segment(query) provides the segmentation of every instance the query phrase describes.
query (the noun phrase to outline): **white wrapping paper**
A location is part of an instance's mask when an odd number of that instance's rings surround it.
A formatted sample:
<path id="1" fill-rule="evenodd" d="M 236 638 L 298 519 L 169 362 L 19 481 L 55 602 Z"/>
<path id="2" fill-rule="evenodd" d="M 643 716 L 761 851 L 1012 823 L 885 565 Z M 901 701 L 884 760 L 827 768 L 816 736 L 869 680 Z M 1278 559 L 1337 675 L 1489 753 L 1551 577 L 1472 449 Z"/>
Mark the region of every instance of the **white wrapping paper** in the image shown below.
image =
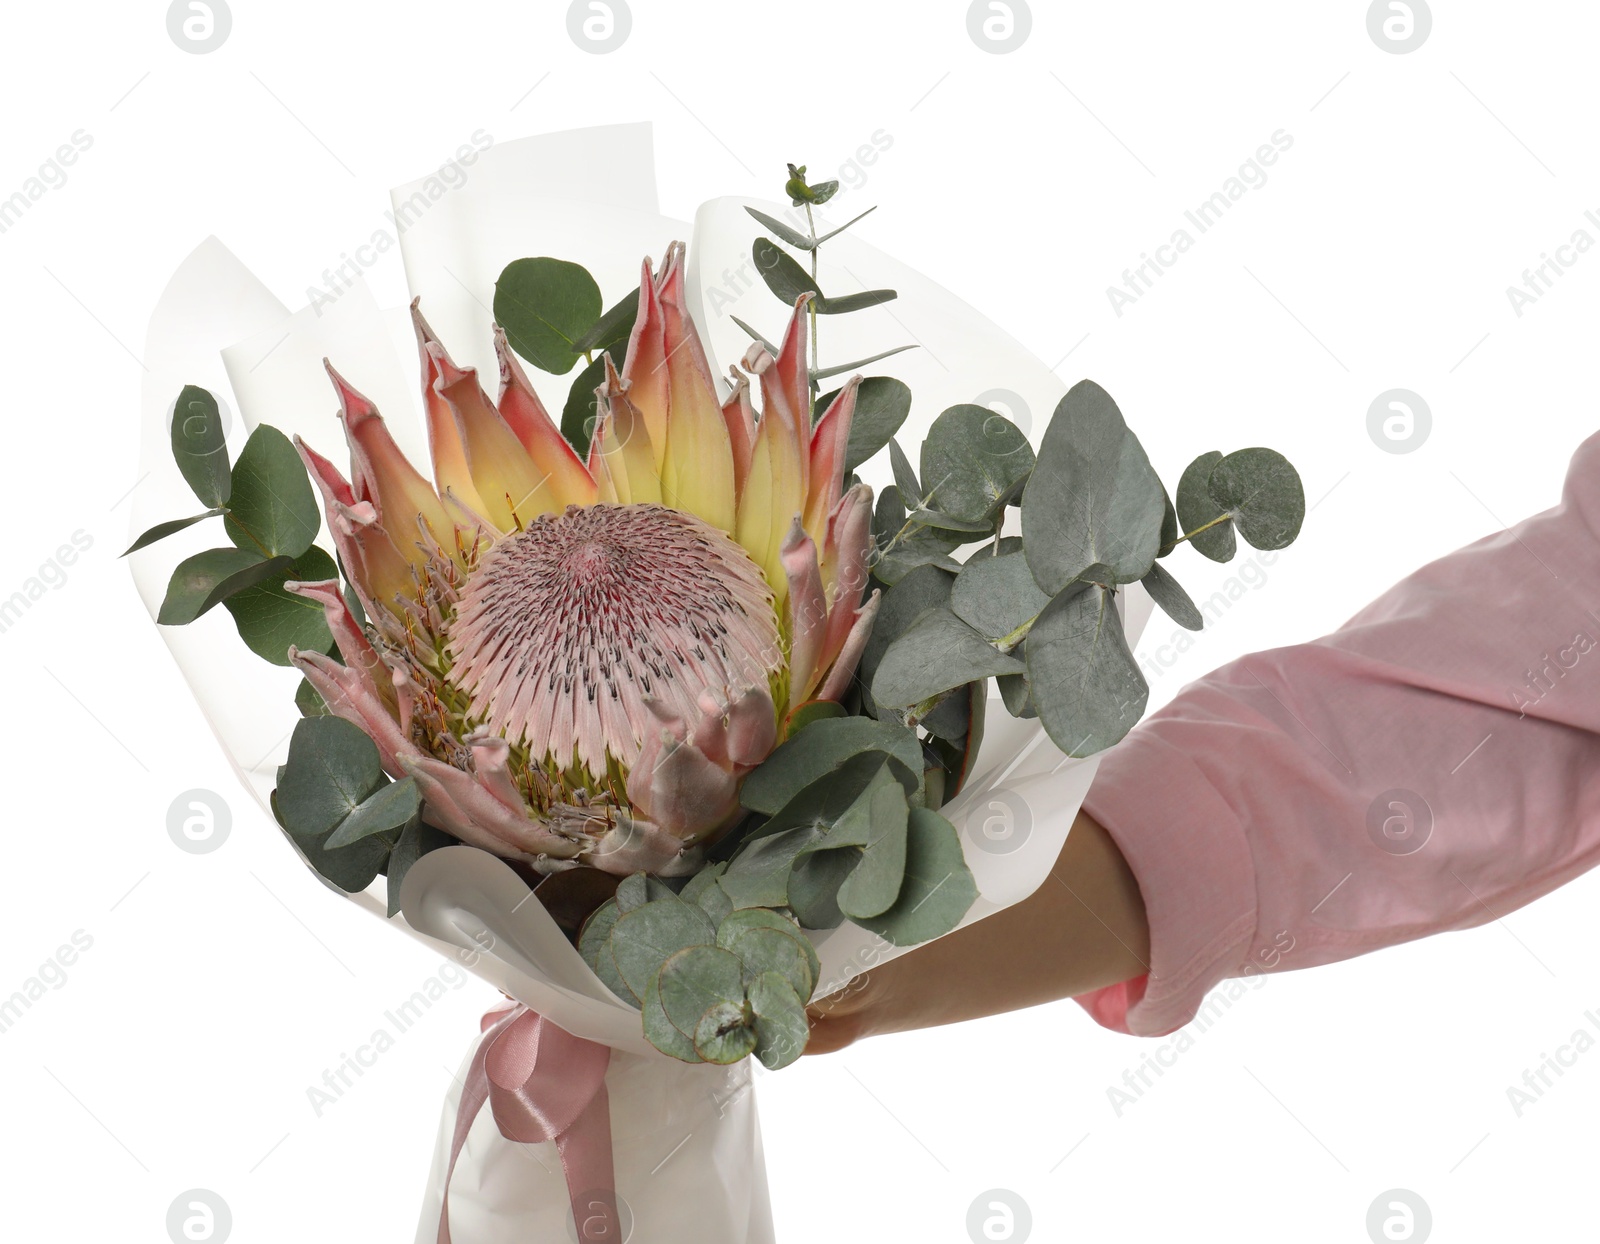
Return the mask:
<path id="1" fill-rule="evenodd" d="M 656 1052 L 641 1036 L 638 1015 L 600 983 L 515 872 L 482 851 L 460 847 L 430 853 L 409 871 L 396 927 L 448 954 L 463 950 L 473 971 L 571 1033 L 613 1046 L 610 1095 L 618 1193 L 641 1226 L 634 1239 L 766 1244 L 773 1230 L 749 1068 L 689 1067 Z M 522 255 L 551 255 L 581 262 L 597 277 L 608 307 L 637 284 L 642 256 L 659 257 L 674 238 L 688 240 L 687 297 L 720 373 L 749 344 L 732 315 L 776 338 L 787 315 L 748 262 L 751 239 L 760 231 L 740 200 L 716 199 L 699 208 L 693 227 L 658 214 L 648 124 L 542 136 L 494 146 L 479 156 L 468 179 L 415 218 L 398 237 L 411 291 L 456 359 L 494 375 L 489 299 L 501 268 Z M 233 405 L 229 447 L 236 456 L 252 427 L 268 422 L 339 457 L 337 405 L 320 363 L 325 355 L 386 414 L 398 442 L 419 461 L 426 462 L 417 362 L 404 307 L 380 310 L 362 283 L 291 315 L 216 239 L 207 239 L 177 272 L 152 317 L 147 343 L 141 466 L 149 481 L 136 493 L 135 532 L 195 507 L 170 457 L 167 422 L 183 384 L 201 384 Z M 825 247 L 819 283 L 834 293 L 889 286 L 901 293 L 892 313 L 828 317 L 820 337 L 826 366 L 911 342 L 919 347 L 875 368 L 907 381 L 916 400 L 901 442 L 914 447 L 940 411 L 956 403 L 997 400 L 1036 444 L 1066 385 L 1018 343 L 946 290 L 850 233 Z M 942 812 L 960 829 L 980 896 L 964 923 L 983 918 L 1033 893 L 1054 863 L 1094 774 L 1096 760 L 1066 760 L 1034 722 L 1013 720 L 995 697 L 972 780 Z M 175 661 L 238 773 L 264 807 L 298 715 L 292 703 L 298 673 L 265 665 L 244 652 L 223 609 L 193 625 L 162 630 Z M 520 1244 L 576 1238 L 554 1145 L 517 1145 L 502 1139 L 485 1109 L 457 1165 L 450 1202 L 457 1244 Z M 902 951 L 849 923 L 815 938 L 823 969 L 819 997 Z M 132 557 L 134 578 L 153 617 L 175 561 L 208 544 L 204 526 Z M 459 1085 L 445 1106 L 437 1156 L 418 1227 L 417 1244 L 434 1241 Z M 1118 597 L 1130 643 L 1141 633 L 1153 603 L 1137 586 Z M 381 880 L 353 900 L 386 919 Z M 561 409 L 568 378 L 540 386 L 548 408 Z M 841 224 L 863 204 L 832 205 L 818 225 Z M 860 474 L 875 487 L 890 481 L 887 464 L 874 460 Z M 755 204 L 780 219 L 790 210 L 781 202 Z M 416 193 L 412 185 L 392 192 L 396 209 Z"/>

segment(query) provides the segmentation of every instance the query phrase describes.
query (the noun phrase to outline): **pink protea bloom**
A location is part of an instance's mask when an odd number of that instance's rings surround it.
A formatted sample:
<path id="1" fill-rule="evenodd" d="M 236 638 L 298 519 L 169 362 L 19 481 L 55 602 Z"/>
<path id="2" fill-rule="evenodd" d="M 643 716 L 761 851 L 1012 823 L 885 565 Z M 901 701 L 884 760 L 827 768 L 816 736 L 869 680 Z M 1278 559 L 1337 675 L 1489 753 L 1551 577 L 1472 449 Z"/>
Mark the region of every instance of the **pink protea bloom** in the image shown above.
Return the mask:
<path id="1" fill-rule="evenodd" d="M 683 298 L 683 245 L 674 242 L 656 275 L 644 260 L 639 312 L 620 374 L 607 357 L 598 424 L 586 462 L 565 441 L 496 328 L 500 398 L 491 403 L 472 369 L 456 367 L 414 305 L 434 478 L 431 483 L 402 456 L 375 408 L 331 368 L 351 457 L 351 479 L 302 441 L 296 444 L 321 493 L 343 565 L 368 617 L 364 628 L 351 613 L 336 581 L 287 585 L 323 606 L 344 661 L 296 650 L 289 655 L 333 711 L 372 736 L 391 775 L 416 779 L 429 821 L 466 842 L 549 871 L 585 863 L 618 874 L 641 869 L 669 875 L 695 868 L 699 849 L 737 819 L 740 780 L 772 751 L 793 705 L 845 695 L 877 609 L 877 592 L 864 602 L 872 497 L 866 485 L 843 489 L 844 460 L 860 377 L 852 378 L 812 428 L 806 360 L 808 294 L 798 299 L 777 357 L 752 346 L 723 400 Z M 756 418 L 748 372 L 759 379 L 763 413 Z"/>

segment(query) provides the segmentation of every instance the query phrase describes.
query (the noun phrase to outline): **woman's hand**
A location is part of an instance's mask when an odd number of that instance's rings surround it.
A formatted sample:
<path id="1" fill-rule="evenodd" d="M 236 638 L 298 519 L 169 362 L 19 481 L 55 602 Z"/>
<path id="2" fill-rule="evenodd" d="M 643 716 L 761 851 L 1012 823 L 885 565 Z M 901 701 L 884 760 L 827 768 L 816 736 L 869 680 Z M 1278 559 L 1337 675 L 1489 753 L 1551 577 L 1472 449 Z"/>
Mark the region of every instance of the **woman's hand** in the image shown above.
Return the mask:
<path id="1" fill-rule="evenodd" d="M 812 1028 L 807 1054 L 832 1053 L 863 1037 L 956 1022 L 1066 998 L 1130 979 L 1148 971 L 1148 929 L 1138 884 L 1108 832 L 1081 810 L 1050 876 L 1034 894 L 1019 903 L 871 970 L 811 1007 Z"/>

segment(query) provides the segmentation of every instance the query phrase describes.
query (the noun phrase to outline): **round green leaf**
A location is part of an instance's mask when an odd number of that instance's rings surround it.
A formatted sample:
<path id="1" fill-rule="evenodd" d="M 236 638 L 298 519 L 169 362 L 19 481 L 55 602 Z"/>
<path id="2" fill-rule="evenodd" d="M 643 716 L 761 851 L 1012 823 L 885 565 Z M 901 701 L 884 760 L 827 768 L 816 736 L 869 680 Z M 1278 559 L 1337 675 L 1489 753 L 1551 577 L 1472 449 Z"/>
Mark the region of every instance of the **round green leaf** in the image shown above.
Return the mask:
<path id="1" fill-rule="evenodd" d="M 1214 502 L 1232 515 L 1241 535 L 1258 550 L 1276 550 L 1289 546 L 1298 536 L 1306 513 L 1305 497 L 1299 474 L 1284 456 L 1268 448 L 1256 447 L 1238 451 L 1221 460 L 1210 474 L 1209 491 Z"/>
<path id="2" fill-rule="evenodd" d="M 1176 513 L 1185 532 L 1194 532 L 1223 516 L 1227 510 L 1213 498 L 1209 483 L 1212 472 L 1225 456 L 1219 451 L 1209 451 L 1195 459 L 1183 473 L 1177 490 Z M 1224 522 L 1192 536 L 1189 541 L 1201 554 L 1214 561 L 1226 563 L 1236 554 L 1236 537 L 1232 522 Z"/>
<path id="3" fill-rule="evenodd" d="M 695 946 L 677 952 L 661 965 L 658 980 L 658 992 L 665 1014 L 671 1023 L 687 1036 L 692 1037 L 702 1015 L 713 1006 L 720 1004 L 739 1004 L 744 996 L 742 963 L 732 952 L 713 946 Z"/>
<path id="4" fill-rule="evenodd" d="M 1035 456 L 1027 438 L 1014 423 L 985 406 L 959 405 L 945 410 L 934 422 L 921 448 L 921 480 L 927 504 L 933 509 L 958 519 L 974 522 L 989 520 L 1002 508 L 1007 493 L 1034 468 Z"/>
<path id="5" fill-rule="evenodd" d="M 494 315 L 516 352 L 539 369 L 559 376 L 568 373 L 580 358 L 576 343 L 594 327 L 604 311 L 601 293 L 592 276 L 579 264 L 547 257 L 514 260 L 501 273 L 494 296 Z"/>
<path id="6" fill-rule="evenodd" d="M 580 955 L 591 968 L 596 970 L 600 954 L 622 913 L 613 897 L 605 901 L 586 919 L 580 932 L 577 948 Z"/>
<path id="7" fill-rule="evenodd" d="M 755 1054 L 769 1070 L 778 1070 L 796 1061 L 804 1051 L 809 1038 L 809 1025 L 803 997 L 796 993 L 790 980 L 780 973 L 770 972 L 758 975 L 749 985 L 748 1002 L 754 1018 Z"/>
<path id="8" fill-rule="evenodd" d="M 184 625 L 190 623 L 233 594 L 284 572 L 291 563 L 289 558 L 266 559 L 250 548 L 209 549 L 185 559 L 173 571 L 156 621 L 163 625 Z"/>
<path id="9" fill-rule="evenodd" d="M 1106 749 L 1126 735 L 1142 714 L 1148 697 L 1148 686 L 1129 648 L 1111 592 L 1099 586 L 1085 585 L 1067 590 L 1050 603 L 1031 631 L 1025 648 L 1028 682 L 1041 723 L 1054 743 L 1069 756 L 1084 757 Z"/>
<path id="10" fill-rule="evenodd" d="M 285 828 L 296 837 L 317 837 L 335 829 L 386 781 L 376 745 L 361 729 L 339 717 L 302 718 L 293 729 L 288 758 L 277 785 L 277 806 Z"/>
<path id="11" fill-rule="evenodd" d="M 661 1000 L 661 975 L 651 978 L 642 1006 L 642 1022 L 644 1035 L 657 1049 L 684 1062 L 699 1063 L 704 1061 L 696 1051 L 693 1040 L 671 1022 L 667 1016 Z"/>
<path id="12" fill-rule="evenodd" d="M 706 1062 L 723 1065 L 735 1063 L 752 1052 L 757 1045 L 757 1035 L 746 1014 L 743 1004 L 720 1003 L 711 1007 L 702 1015 L 694 1031 L 694 1047 L 698 1055 Z"/>
<path id="13" fill-rule="evenodd" d="M 1040 587 L 1050 594 L 1058 593 L 1096 563 L 1111 567 L 1117 583 L 1141 580 L 1157 557 L 1165 493 L 1140 442 L 1128 428 L 1113 399 L 1095 383 L 1085 380 L 1076 385 L 1059 403 L 1044 434 L 1037 462 L 1023 495 L 1022 524 L 1026 555 Z"/>
<path id="14" fill-rule="evenodd" d="M 837 928 L 845 919 L 836 901 L 839 889 L 857 863 L 851 852 L 823 850 L 801 855 L 794 864 L 788 882 L 788 904 L 803 928 L 822 931 Z"/>
<path id="15" fill-rule="evenodd" d="M 733 912 L 718 928 L 718 945 L 739 955 L 743 963 L 746 980 L 762 971 L 779 971 L 786 975 L 802 998 L 809 998 L 820 976 L 820 962 L 813 944 L 794 922 L 769 909 L 747 908 Z"/>
<path id="16" fill-rule="evenodd" d="M 636 997 L 643 999 L 651 979 L 671 955 L 689 946 L 714 944 L 716 931 L 708 915 L 698 906 L 685 903 L 674 894 L 669 898 L 656 899 L 622 915 L 611 933 L 612 954 L 623 980 Z"/>
<path id="17" fill-rule="evenodd" d="M 1023 662 L 996 649 L 991 642 L 947 608 L 930 609 L 887 648 L 874 674 L 870 689 L 876 703 L 887 708 L 903 708 L 918 704 L 953 688 L 987 677 L 1023 672 Z"/>
<path id="18" fill-rule="evenodd" d="M 950 601 L 952 611 L 986 638 L 996 640 L 1008 636 L 1041 613 L 1051 599 L 1037 585 L 1024 553 L 991 556 L 981 552 L 969 560 L 953 584 Z"/>

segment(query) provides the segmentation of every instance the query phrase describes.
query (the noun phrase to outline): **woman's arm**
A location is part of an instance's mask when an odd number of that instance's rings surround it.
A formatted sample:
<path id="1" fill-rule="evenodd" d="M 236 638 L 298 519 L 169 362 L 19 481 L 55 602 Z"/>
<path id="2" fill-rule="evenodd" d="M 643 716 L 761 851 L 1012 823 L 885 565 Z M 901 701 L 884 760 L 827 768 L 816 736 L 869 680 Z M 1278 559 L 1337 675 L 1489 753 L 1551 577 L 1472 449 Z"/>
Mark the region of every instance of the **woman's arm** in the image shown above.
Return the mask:
<path id="1" fill-rule="evenodd" d="M 1193 1019 L 1213 986 L 1244 973 L 1315 966 L 1445 930 L 1471 927 L 1508 914 L 1600 862 L 1600 528 L 1600 434 L 1573 454 L 1560 505 L 1418 569 L 1326 637 L 1241 658 L 1197 680 L 1105 755 L 1053 879 L 1024 903 L 876 969 L 860 992 L 818 1025 L 818 1049 L 837 1048 L 855 1033 L 895 1031 L 1074 996 L 1100 1024 L 1135 1035 L 1166 1035 Z M 1050 947 L 1038 955 L 988 954 L 987 947 L 1036 943 Z M 1148 944 L 1128 919 L 1129 894 L 1141 903 Z"/>
<path id="2" fill-rule="evenodd" d="M 815 1021 L 807 1053 L 829 1053 L 862 1037 L 965 1020 L 1061 999 L 1125 981 L 1148 970 L 1149 938 L 1139 886 L 1109 834 L 1086 813 L 1080 812 L 1049 879 L 1030 898 L 872 970 L 812 1009 Z M 1027 956 L 1014 953 L 1018 944 L 1030 947 Z"/>

